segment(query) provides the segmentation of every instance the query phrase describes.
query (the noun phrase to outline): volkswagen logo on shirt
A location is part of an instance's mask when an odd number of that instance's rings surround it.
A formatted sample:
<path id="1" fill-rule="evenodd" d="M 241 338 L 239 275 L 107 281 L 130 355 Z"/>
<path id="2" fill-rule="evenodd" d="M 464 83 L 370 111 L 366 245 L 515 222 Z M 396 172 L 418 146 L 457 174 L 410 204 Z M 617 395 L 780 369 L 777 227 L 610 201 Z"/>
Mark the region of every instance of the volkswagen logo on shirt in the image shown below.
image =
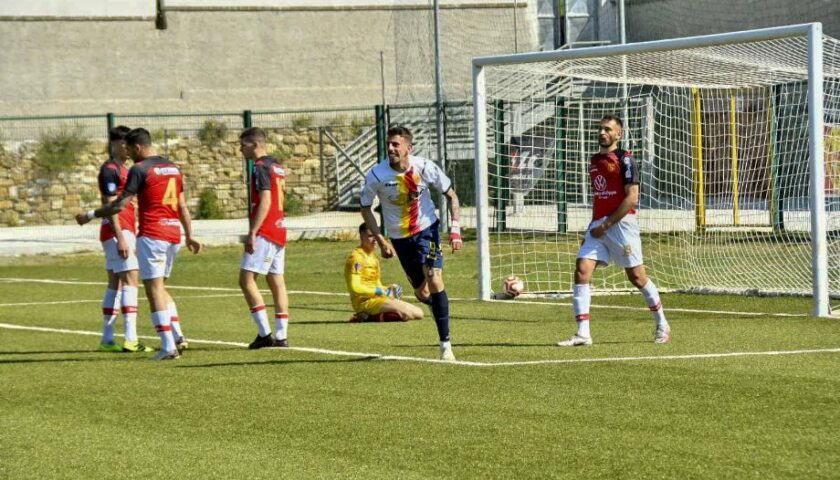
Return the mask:
<path id="1" fill-rule="evenodd" d="M 607 182 L 605 178 L 601 175 L 599 175 L 594 179 L 593 183 L 594 187 L 597 191 L 603 191 L 605 190 L 607 186 Z"/>

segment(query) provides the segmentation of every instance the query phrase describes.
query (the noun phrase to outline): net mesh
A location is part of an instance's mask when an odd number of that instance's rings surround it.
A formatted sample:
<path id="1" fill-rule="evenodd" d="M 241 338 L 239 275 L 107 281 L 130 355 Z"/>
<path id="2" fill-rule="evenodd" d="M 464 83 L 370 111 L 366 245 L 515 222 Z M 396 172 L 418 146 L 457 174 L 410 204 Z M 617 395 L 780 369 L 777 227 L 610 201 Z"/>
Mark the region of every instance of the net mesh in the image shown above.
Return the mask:
<path id="1" fill-rule="evenodd" d="M 624 119 L 625 128 L 621 148 L 633 152 L 641 171 L 639 219 L 647 271 L 664 289 L 805 294 L 812 292 L 809 186 L 807 41 L 803 37 L 747 43 L 605 57 L 485 67 L 487 110 L 488 167 L 491 285 L 498 292 L 508 274 L 522 277 L 529 293 L 563 293 L 571 291 L 577 250 L 591 218 L 592 205 L 588 167 L 591 154 L 598 151 L 596 132 L 601 116 L 615 113 Z M 840 42 L 825 36 L 823 43 L 826 191 L 830 293 L 840 295 Z M 592 285 L 599 289 L 631 290 L 622 269 L 610 266 L 597 272 Z"/>

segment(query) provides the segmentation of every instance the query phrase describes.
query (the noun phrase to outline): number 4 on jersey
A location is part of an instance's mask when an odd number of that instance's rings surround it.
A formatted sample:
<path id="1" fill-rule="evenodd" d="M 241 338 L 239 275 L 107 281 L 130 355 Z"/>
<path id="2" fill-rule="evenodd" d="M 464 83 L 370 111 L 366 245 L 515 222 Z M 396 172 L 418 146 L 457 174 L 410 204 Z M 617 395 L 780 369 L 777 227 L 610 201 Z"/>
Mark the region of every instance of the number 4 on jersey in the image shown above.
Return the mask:
<path id="1" fill-rule="evenodd" d="M 177 211 L 178 203 L 178 197 L 176 179 L 171 177 L 168 182 L 162 201 L 162 204 L 170 207 L 173 211 Z"/>

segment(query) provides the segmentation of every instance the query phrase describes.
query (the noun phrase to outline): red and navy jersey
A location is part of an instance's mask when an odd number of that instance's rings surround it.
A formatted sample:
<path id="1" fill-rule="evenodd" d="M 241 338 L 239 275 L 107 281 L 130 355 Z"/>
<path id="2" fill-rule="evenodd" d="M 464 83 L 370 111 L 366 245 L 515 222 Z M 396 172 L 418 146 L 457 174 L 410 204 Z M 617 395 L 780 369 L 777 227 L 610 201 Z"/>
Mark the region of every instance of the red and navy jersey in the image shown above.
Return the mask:
<path id="1" fill-rule="evenodd" d="M 592 156 L 589 170 L 593 193 L 593 220 L 608 216 L 616 210 L 626 196 L 625 189 L 626 184 L 639 184 L 639 172 L 636 161 L 630 152 L 615 150 L 605 154 L 599 153 Z M 628 213 L 635 215 L 636 211 L 633 207 Z"/>
<path id="2" fill-rule="evenodd" d="M 120 195 L 123 191 L 125 186 L 129 169 L 122 163 L 112 159 L 102 164 L 99 171 L 98 178 L 98 185 L 101 195 L 106 198 Z M 127 230 L 135 233 L 135 210 L 134 203 L 130 202 L 118 215 L 119 222 L 122 230 Z M 106 241 L 116 236 L 113 227 L 109 219 L 103 218 L 99 237 L 100 241 Z"/>
<path id="3" fill-rule="evenodd" d="M 251 178 L 251 221 L 254 221 L 260 201 L 260 191 L 271 191 L 271 205 L 266 216 L 257 233 L 272 242 L 284 247 L 286 243 L 286 231 L 284 219 L 285 197 L 285 168 L 270 156 L 265 156 L 256 160 L 253 167 Z"/>
<path id="4" fill-rule="evenodd" d="M 136 164 L 129 170 L 125 191 L 138 196 L 139 216 L 139 236 L 144 236 L 177 244 L 180 243 L 181 231 L 178 210 L 179 195 L 183 192 L 183 178 L 179 167 L 165 158 L 153 155 Z"/>

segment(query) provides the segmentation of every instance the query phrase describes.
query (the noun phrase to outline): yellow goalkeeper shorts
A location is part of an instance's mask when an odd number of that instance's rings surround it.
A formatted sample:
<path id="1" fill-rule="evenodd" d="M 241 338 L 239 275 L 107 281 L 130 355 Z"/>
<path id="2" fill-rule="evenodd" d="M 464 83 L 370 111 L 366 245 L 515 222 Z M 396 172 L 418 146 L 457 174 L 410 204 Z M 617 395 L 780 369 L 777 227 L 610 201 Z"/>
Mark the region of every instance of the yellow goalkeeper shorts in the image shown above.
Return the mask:
<path id="1" fill-rule="evenodd" d="M 382 313 L 382 306 L 389 297 L 383 296 L 375 296 L 366 298 L 354 305 L 354 310 L 358 313 L 363 312 L 372 315 L 374 315 Z"/>

